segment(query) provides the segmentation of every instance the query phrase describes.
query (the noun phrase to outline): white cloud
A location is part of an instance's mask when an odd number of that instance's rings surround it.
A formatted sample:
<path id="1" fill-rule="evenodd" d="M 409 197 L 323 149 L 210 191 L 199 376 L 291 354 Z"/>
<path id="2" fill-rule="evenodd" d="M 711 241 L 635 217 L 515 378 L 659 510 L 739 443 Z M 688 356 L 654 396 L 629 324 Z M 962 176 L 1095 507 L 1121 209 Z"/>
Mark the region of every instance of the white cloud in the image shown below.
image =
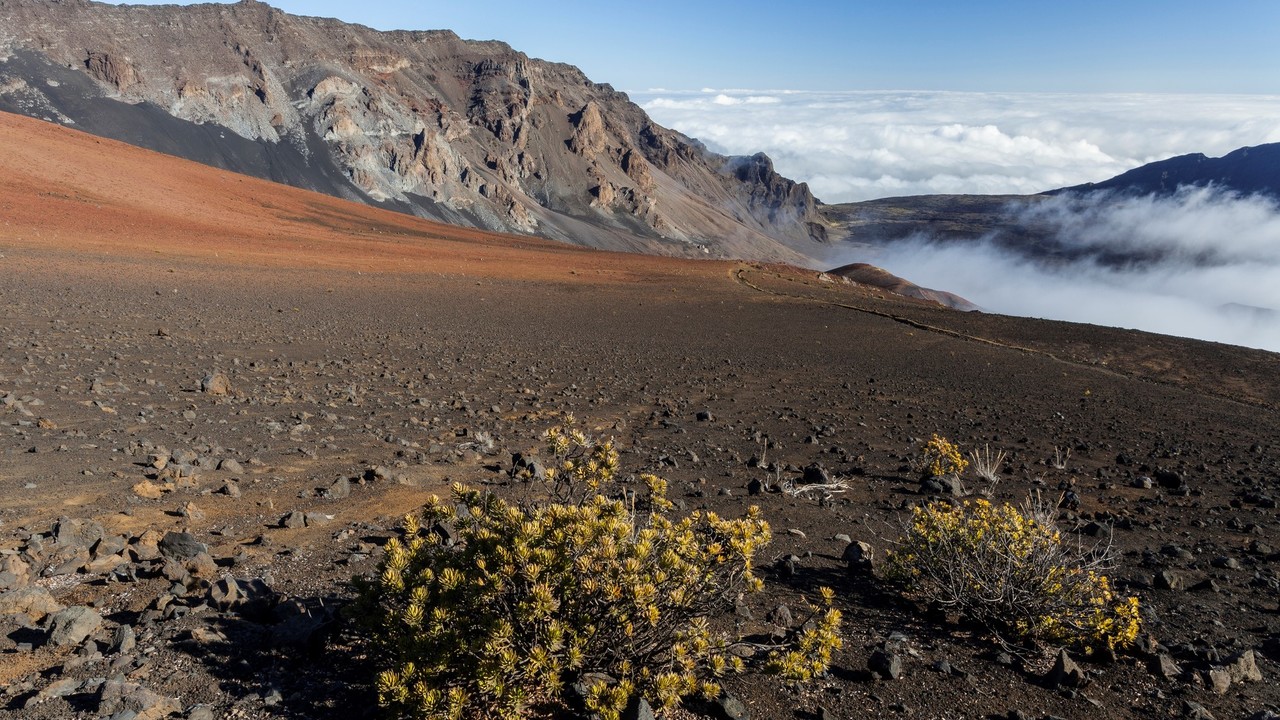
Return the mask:
<path id="1" fill-rule="evenodd" d="M 925 237 L 894 243 L 865 255 L 838 257 L 839 262 L 870 261 L 924 286 L 951 290 L 991 312 L 1131 328 L 1280 351 L 1280 208 L 1267 199 L 1239 197 L 1197 188 L 1168 198 L 1086 199 L 1058 196 L 1018 214 L 1014 221 L 1048 227 L 1056 243 L 1075 252 L 1075 261 L 1050 265 L 1020 255 L 996 237 L 972 244 Z M 1146 260 L 1121 266 L 1102 262 L 1102 253 L 1118 251 L 1140 253 Z"/>
<path id="2" fill-rule="evenodd" d="M 654 92 L 633 97 L 660 123 L 673 127 L 726 154 L 769 153 L 782 175 L 807 182 L 820 199 L 832 203 L 917 194 L 1027 194 L 1106 179 L 1146 163 L 1194 151 L 1217 157 L 1240 147 L 1280 141 L 1280 96 L 907 92 L 810 92 L 708 89 L 700 93 Z M 991 311 L 1141 329 L 1280 351 L 1280 314 L 1250 311 L 1248 307 L 1280 311 L 1280 209 L 1270 202 L 1197 189 L 1166 199 L 1144 198 L 1098 202 L 1058 196 L 1019 216 L 1015 221 L 1047 227 L 1075 261 L 1049 266 L 1018 255 L 996 237 L 974 244 L 922 237 L 865 254 L 835 257 L 830 266 L 856 261 L 874 262 L 916 283 L 957 293 Z M 1148 261 L 1121 268 L 1102 263 L 1105 254 L 1117 252 L 1145 255 Z"/>
<path id="3" fill-rule="evenodd" d="M 659 122 L 699 139 L 718 152 L 740 155 L 768 152 L 781 174 L 807 182 L 820 199 L 834 203 L 889 196 L 939 193 L 1024 194 L 1105 179 L 1148 162 L 1191 152 L 1220 155 L 1243 146 L 1280 141 L 1280 96 L 1261 96 L 910 92 L 814 92 L 705 89 L 701 93 L 651 92 L 632 96 Z"/>

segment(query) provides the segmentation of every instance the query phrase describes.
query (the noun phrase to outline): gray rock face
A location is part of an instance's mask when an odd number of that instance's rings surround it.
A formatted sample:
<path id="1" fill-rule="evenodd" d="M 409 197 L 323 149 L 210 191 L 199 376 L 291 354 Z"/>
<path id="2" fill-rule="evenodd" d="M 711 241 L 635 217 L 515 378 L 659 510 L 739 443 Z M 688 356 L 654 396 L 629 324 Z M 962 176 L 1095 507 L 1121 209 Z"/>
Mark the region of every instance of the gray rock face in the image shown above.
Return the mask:
<path id="1" fill-rule="evenodd" d="M 22 88 L 0 94 L 0 109 L 75 123 L 76 128 L 227 168 L 454 223 L 542 236 L 605 248 L 690 256 L 725 256 L 796 262 L 819 252 L 827 231 L 809 188 L 779 175 L 766 155 L 732 158 L 709 152 L 701 143 L 653 123 L 643 110 L 610 86 L 592 83 L 575 67 L 530 58 L 500 42 L 469 42 L 448 31 L 381 32 L 329 19 L 293 16 L 257 2 L 180 7 L 126 6 L 46 0 L 9 0 L 0 5 L 1 49 L 14 55 L 0 70 L 0 87 Z"/>
<path id="2" fill-rule="evenodd" d="M 51 617 L 48 643 L 56 647 L 80 644 L 98 629 L 102 622 L 101 616 L 95 611 L 90 608 L 79 606 L 67 608 L 56 613 Z"/>
<path id="3" fill-rule="evenodd" d="M 91 548 L 104 537 L 104 531 L 101 525 L 93 521 L 80 519 L 61 519 L 56 527 L 55 532 L 55 537 L 59 546 Z"/>
<path id="4" fill-rule="evenodd" d="M 168 532 L 158 543 L 159 554 L 166 559 L 180 562 L 193 558 L 202 553 L 207 552 L 207 546 L 197 540 L 193 535 L 183 532 Z"/>

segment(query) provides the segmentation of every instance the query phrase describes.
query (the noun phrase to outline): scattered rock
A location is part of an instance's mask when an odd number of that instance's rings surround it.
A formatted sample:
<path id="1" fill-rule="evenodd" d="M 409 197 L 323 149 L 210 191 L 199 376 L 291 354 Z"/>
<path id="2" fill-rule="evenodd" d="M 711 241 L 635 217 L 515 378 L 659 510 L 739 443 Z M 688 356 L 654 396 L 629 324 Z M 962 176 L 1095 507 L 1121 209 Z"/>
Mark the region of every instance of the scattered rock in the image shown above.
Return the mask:
<path id="1" fill-rule="evenodd" d="M 239 615 L 254 620 L 266 617 L 276 603 L 276 594 L 264 580 L 256 578 L 234 578 L 226 577 L 213 583 L 208 592 L 209 602 L 221 612 L 235 612 Z"/>
<path id="2" fill-rule="evenodd" d="M 160 498 L 168 490 L 163 486 L 159 485 L 149 480 L 143 480 L 132 487 L 133 493 L 141 498 L 154 500 Z"/>
<path id="3" fill-rule="evenodd" d="M 133 720 L 158 720 L 180 712 L 182 707 L 178 700 L 160 695 L 139 684 L 126 681 L 123 676 L 118 675 L 104 682 L 99 697 L 98 713 L 102 715 L 131 712 Z"/>
<path id="4" fill-rule="evenodd" d="M 832 478 L 828 470 L 820 464 L 814 463 L 804 468 L 801 482 L 804 484 L 831 484 Z"/>
<path id="5" fill-rule="evenodd" d="M 130 551 L 138 561 L 152 561 L 160 558 L 161 554 L 159 548 L 159 544 L 163 537 L 157 530 L 147 530 L 130 544 Z"/>
<path id="6" fill-rule="evenodd" d="M 0 557 L 0 593 L 26 586 L 30 581 L 30 566 L 17 556 Z"/>
<path id="7" fill-rule="evenodd" d="M 1219 695 L 1224 694 L 1228 691 L 1232 682 L 1231 674 L 1225 669 L 1221 668 L 1214 668 L 1207 672 L 1208 683 L 1210 688 Z"/>
<path id="8" fill-rule="evenodd" d="M 1067 688 L 1076 689 L 1085 687 L 1089 681 L 1088 677 L 1084 671 L 1069 655 L 1065 649 L 1059 651 L 1057 658 L 1053 667 L 1045 676 L 1045 685 L 1051 689 Z"/>
<path id="9" fill-rule="evenodd" d="M 1150 670 L 1154 675 L 1168 679 L 1175 679 L 1181 674 L 1181 670 L 1175 660 L 1168 653 L 1160 653 L 1150 662 Z"/>
<path id="10" fill-rule="evenodd" d="M 187 573 L 196 578 L 206 580 L 211 580 L 218 575 L 219 570 L 215 560 L 206 552 L 202 552 L 188 559 L 183 566 Z"/>
<path id="11" fill-rule="evenodd" d="M 208 548 L 205 544 L 201 543 L 192 535 L 186 532 L 171 532 L 166 533 L 157 545 L 160 556 L 168 560 L 181 561 L 189 560 L 202 553 L 207 553 Z"/>
<path id="12" fill-rule="evenodd" d="M 866 573 L 872 570 L 874 559 L 874 548 L 869 544 L 862 541 L 849 542 L 841 558 L 847 563 L 849 573 Z"/>
<path id="13" fill-rule="evenodd" d="M 1188 700 L 1184 700 L 1181 707 L 1181 716 L 1190 720 L 1216 720 L 1215 716 L 1206 708 L 1201 704 Z"/>
<path id="14" fill-rule="evenodd" d="M 112 634 L 111 639 L 107 647 L 107 651 L 114 654 L 117 653 L 123 654 L 132 652 L 136 645 L 136 634 L 132 626 L 128 624 L 120 624 Z"/>
<path id="15" fill-rule="evenodd" d="M 85 565 L 82 569 L 84 573 L 99 575 L 108 575 L 128 561 L 121 555 L 103 555 Z"/>
<path id="16" fill-rule="evenodd" d="M 351 492 L 351 485 L 349 479 L 345 477 L 339 477 L 326 489 L 322 492 L 324 497 L 330 499 L 345 499 L 349 497 Z"/>
<path id="17" fill-rule="evenodd" d="M 1253 682 L 1259 682 L 1263 681 L 1263 676 L 1257 664 L 1255 652 L 1251 649 L 1238 654 L 1229 660 L 1226 669 L 1233 681 L 1238 683 Z"/>
<path id="18" fill-rule="evenodd" d="M 45 588 L 36 586 L 15 589 L 0 594 L 0 616 L 14 614 L 25 615 L 31 622 L 38 622 L 47 616 L 63 610 L 64 606 L 58 603 Z"/>
<path id="19" fill-rule="evenodd" d="M 99 523 L 88 520 L 63 518 L 57 523 L 54 533 L 55 538 L 59 546 L 91 548 L 104 537 L 103 527 Z"/>
<path id="20" fill-rule="evenodd" d="M 710 702 L 707 708 L 711 717 L 717 720 L 750 720 L 750 713 L 742 702 L 733 695 L 723 694 Z"/>
<path id="21" fill-rule="evenodd" d="M 102 622 L 102 618 L 97 612 L 90 608 L 82 606 L 73 606 L 62 610 L 50 616 L 48 643 L 55 647 L 61 647 L 80 644 L 98 629 Z"/>
<path id="22" fill-rule="evenodd" d="M 201 392 L 214 396 L 228 396 L 231 392 L 231 384 L 229 379 L 224 373 L 216 372 L 205 376 L 202 380 L 200 386 Z"/>
<path id="23" fill-rule="evenodd" d="M 29 709 L 48 700 L 73 694 L 79 690 L 84 683 L 80 680 L 72 678 L 65 678 L 53 682 L 34 696 L 27 700 L 23 709 Z"/>
<path id="24" fill-rule="evenodd" d="M 1178 591 L 1185 590 L 1188 586 L 1187 580 L 1183 574 L 1177 571 L 1171 570 L 1163 570 L 1156 574 L 1153 583 L 1157 589 Z"/>
<path id="25" fill-rule="evenodd" d="M 621 716 L 622 720 L 656 720 L 656 716 L 648 702 L 642 697 L 638 695 L 634 695 L 628 703 Z"/>
<path id="26" fill-rule="evenodd" d="M 921 494 L 938 495 L 945 495 L 955 497 L 960 497 L 964 495 L 964 489 L 961 481 L 955 474 L 936 477 L 928 477 L 920 480 L 920 490 Z"/>
<path id="27" fill-rule="evenodd" d="M 790 628 L 794 623 L 793 615 L 789 608 L 784 604 L 780 604 L 767 614 L 766 619 L 776 625 L 786 628 Z"/>
<path id="28" fill-rule="evenodd" d="M 896 680 L 901 677 L 903 668 L 903 659 L 901 655 L 892 652 L 888 652 L 878 647 L 867 660 L 867 668 L 881 678 Z"/>

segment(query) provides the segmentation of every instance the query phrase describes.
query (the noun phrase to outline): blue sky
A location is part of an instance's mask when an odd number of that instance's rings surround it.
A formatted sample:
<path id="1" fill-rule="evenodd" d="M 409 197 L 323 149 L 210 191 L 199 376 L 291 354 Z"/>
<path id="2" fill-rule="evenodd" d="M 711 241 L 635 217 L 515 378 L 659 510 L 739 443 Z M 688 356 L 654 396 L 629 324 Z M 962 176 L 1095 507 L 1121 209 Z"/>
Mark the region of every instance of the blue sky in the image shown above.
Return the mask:
<path id="1" fill-rule="evenodd" d="M 457 0 L 369 0 L 359 3 L 331 0 L 273 0 L 270 4 L 292 13 L 335 17 L 381 29 L 452 29 L 468 39 L 500 39 L 533 56 L 578 65 L 596 82 L 607 82 L 622 90 L 725 88 L 821 90 L 925 90 L 1095 92 L 1280 93 L 1280 3 L 1275 0 L 1075 0 L 1071 2 L 1038 2 L 1034 0 L 890 0 L 864 1 L 654 0 L 642 3 L 559 0 L 554 3 L 502 0 L 474 3 Z"/>

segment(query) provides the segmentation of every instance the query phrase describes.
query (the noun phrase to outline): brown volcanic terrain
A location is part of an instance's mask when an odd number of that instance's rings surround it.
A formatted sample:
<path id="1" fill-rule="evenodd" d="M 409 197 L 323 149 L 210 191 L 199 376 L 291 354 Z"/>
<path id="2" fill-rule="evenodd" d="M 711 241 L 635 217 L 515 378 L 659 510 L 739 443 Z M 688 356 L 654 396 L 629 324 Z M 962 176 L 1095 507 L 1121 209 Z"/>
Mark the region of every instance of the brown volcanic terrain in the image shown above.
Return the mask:
<path id="1" fill-rule="evenodd" d="M 768 632 L 768 611 L 827 584 L 837 589 L 845 642 L 830 676 L 798 692 L 754 675 L 728 682 L 757 718 L 862 717 L 1249 717 L 1280 704 L 1276 494 L 1280 475 L 1280 361 L 1274 354 L 1117 330 L 953 311 L 784 267 L 623 255 L 448 227 L 218 171 L 33 121 L 0 114 L 0 575 L 0 625 L 0 718 L 92 718 L 145 707 L 152 717 L 370 717 L 370 677 L 344 624 L 330 621 L 350 575 L 371 570 L 398 517 L 457 479 L 507 493 L 508 452 L 535 449 L 538 435 L 566 411 L 620 443 L 626 471 L 659 471 L 684 503 L 733 514 L 758 503 L 778 533 L 764 556 L 770 590 L 750 598 L 743 632 Z M 1113 664 L 1086 664 L 1091 682 L 1081 689 L 1050 690 L 1040 682 L 1046 663 L 1002 664 L 990 639 L 970 627 L 938 621 L 846 573 L 838 533 L 885 548 L 907 507 L 927 499 L 903 463 L 915 440 L 938 431 L 971 448 L 988 444 L 1011 453 L 995 497 L 1017 501 L 1031 488 L 1077 492 L 1081 505 L 1060 518 L 1068 534 L 1114 526 L 1118 586 L 1142 599 L 1147 640 Z M 196 575 L 260 578 L 284 599 L 265 617 L 218 611 L 183 571 L 146 559 L 146 531 L 187 529 L 215 560 Z M 12 598 L 42 587 L 63 606 L 93 606 L 106 620 L 86 643 L 45 644 L 39 609 L 17 616 Z M 849 491 L 823 504 L 775 493 L 746 497 L 752 479 L 794 479 L 813 463 L 850 484 Z M 906 635 L 902 678 L 878 681 L 866 669 L 871 650 L 894 632 Z M 1263 680 L 1229 679 L 1212 671 L 1251 649 Z M 91 553 L 72 536 L 76 519 L 97 521 L 105 538 Z M 202 378 L 219 371 L 230 381 L 225 396 L 201 391 Z M 1072 451 L 1061 469 L 1050 464 L 1056 448 Z M 1177 589 L 1159 587 L 1154 578 L 1167 569 Z M 1160 675 L 1160 656 L 1177 666 Z"/>
<path id="2" fill-rule="evenodd" d="M 979 310 L 978 306 L 953 293 L 920 287 L 881 268 L 864 263 L 852 263 L 828 271 L 829 275 L 839 276 L 851 281 L 883 289 L 896 294 L 936 303 L 954 309 L 966 311 Z"/>
<path id="3" fill-rule="evenodd" d="M 727 157 L 710 152 L 699 142 L 657 125 L 623 93 L 593 82 L 573 66 L 531 58 L 500 42 L 467 42 L 448 30 L 381 32 L 331 19 L 291 15 L 254 0 L 181 6 L 112 5 L 80 0 L 0 0 L 0 109 L 65 124 L 84 131 L 236 171 L 461 225 L 531 234 L 602 248 L 682 256 L 747 258 L 801 263 L 821 248 L 826 229 L 809 188 L 778 175 L 767 156 Z"/>

